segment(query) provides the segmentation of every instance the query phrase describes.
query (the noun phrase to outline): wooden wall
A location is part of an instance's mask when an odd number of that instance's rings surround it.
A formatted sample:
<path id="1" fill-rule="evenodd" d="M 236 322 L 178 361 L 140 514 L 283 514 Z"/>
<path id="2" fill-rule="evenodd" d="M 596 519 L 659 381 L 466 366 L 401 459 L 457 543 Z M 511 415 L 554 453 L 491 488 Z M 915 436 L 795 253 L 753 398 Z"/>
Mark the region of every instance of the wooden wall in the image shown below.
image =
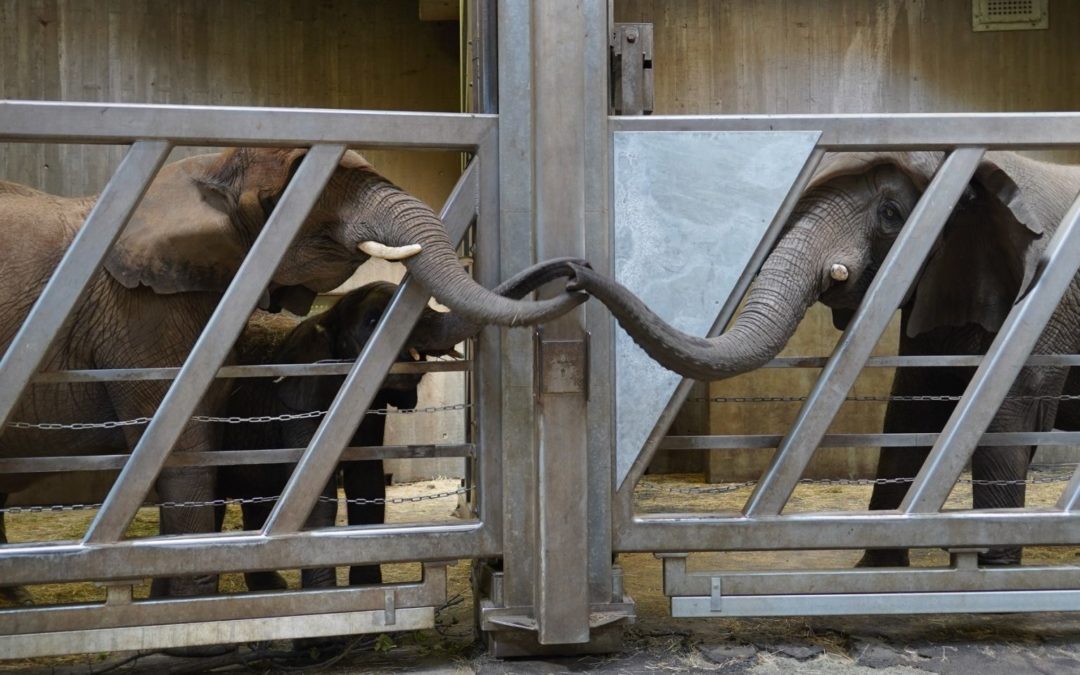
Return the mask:
<path id="1" fill-rule="evenodd" d="M 226 105 L 455 111 L 459 109 L 458 32 L 457 22 L 420 22 L 417 0 L 125 0 L 0 0 L 0 98 L 13 99 Z M 66 195 L 98 192 L 121 155 L 122 149 L 76 146 L 5 145 L 0 160 L 0 177 Z M 380 152 L 366 153 L 381 170 L 430 203 L 441 204 L 460 170 L 456 153 Z"/>
<path id="2" fill-rule="evenodd" d="M 37 100 L 444 111 L 459 111 L 459 35 L 457 22 L 419 21 L 418 0 L 0 0 L 0 98 Z M 0 144 L 0 177 L 59 194 L 90 194 L 100 191 L 122 156 L 121 146 Z M 441 205 L 460 173 L 460 154 L 455 152 L 373 151 L 364 153 L 385 175 L 434 206 Z M 404 422 L 395 417 L 387 430 L 391 442 L 456 442 L 463 433 L 463 422 L 443 414 Z M 426 376 L 422 390 L 423 406 L 462 401 L 463 387 L 459 373 Z M 391 470 L 399 477 L 460 474 L 459 460 L 426 468 L 407 463 Z M 47 488 L 18 495 L 17 500 L 53 503 L 66 498 L 87 501 L 70 495 L 71 480 L 57 476 L 59 497 Z M 399 279 L 402 266 L 376 261 L 364 266 L 352 285 L 376 278 Z M 175 149 L 173 158 L 203 149 Z"/>
<path id="3" fill-rule="evenodd" d="M 947 112 L 962 111 L 1080 111 L 1080 2 L 1051 0 L 1049 30 L 976 33 L 971 30 L 971 0 L 615 0 L 615 19 L 621 22 L 654 23 L 655 114 Z M 713 405 L 710 416 L 712 433 L 783 433 L 797 412 L 800 404 L 746 404 Z M 711 396 L 784 396 L 808 392 L 818 372 L 765 370 L 711 386 Z M 810 312 L 785 354 L 828 354 L 839 336 L 820 304 Z M 743 451 L 714 451 L 713 479 L 741 479 L 761 472 L 762 453 Z M 872 452 L 820 451 L 832 458 L 815 468 L 815 472 L 862 476 L 874 469 Z M 833 430 L 880 431 L 883 405 L 860 403 L 846 405 Z M 892 373 L 880 370 L 864 375 L 854 389 L 857 394 L 887 394 Z M 895 325 L 882 340 L 880 352 L 895 351 Z M 1059 153 L 1058 158 L 1079 158 L 1075 154 Z"/>

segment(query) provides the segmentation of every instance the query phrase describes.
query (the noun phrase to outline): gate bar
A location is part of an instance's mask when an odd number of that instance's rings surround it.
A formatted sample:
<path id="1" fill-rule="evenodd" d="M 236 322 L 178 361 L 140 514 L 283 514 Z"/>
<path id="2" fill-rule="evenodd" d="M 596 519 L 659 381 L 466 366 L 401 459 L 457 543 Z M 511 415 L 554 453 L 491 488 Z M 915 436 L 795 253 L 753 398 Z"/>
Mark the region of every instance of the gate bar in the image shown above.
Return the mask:
<path id="1" fill-rule="evenodd" d="M 1027 356 L 1035 346 L 1061 298 L 1075 278 L 1080 254 L 1080 198 L 1076 198 L 1039 261 L 1045 265 L 1027 293 L 1012 309 L 908 491 L 900 507 L 904 513 L 933 512 L 940 510 L 981 436 L 987 429 L 1023 367 Z M 1066 505 L 1077 499 L 1066 490 L 1061 499 Z"/>
<path id="2" fill-rule="evenodd" d="M 263 530 L 264 535 L 277 535 L 300 531 L 323 489 L 338 464 L 342 450 L 347 446 L 409 335 L 426 306 L 431 294 L 411 275 L 406 275 L 335 398 L 265 524 Z M 479 177 L 476 163 L 467 167 L 440 213 L 452 245 L 457 245 L 474 218 Z"/>
<path id="3" fill-rule="evenodd" d="M 84 291 L 99 268 L 106 254 L 126 224 L 169 153 L 171 145 L 164 141 L 139 141 L 131 146 L 58 265 L 0 362 L 0 431 L 6 425 L 14 408 Z"/>
<path id="4" fill-rule="evenodd" d="M 863 366 L 911 285 L 984 154 L 981 148 L 957 149 L 945 159 L 913 211 L 867 291 L 864 298 L 796 419 L 774 457 L 770 466 L 748 500 L 744 510 L 747 516 L 776 515 L 782 510 Z"/>
<path id="5" fill-rule="evenodd" d="M 119 541 L 142 504 L 168 456 L 230 350 L 262 293 L 345 151 L 345 145 L 316 145 L 308 152 L 240 267 L 159 407 L 83 539 L 87 544 Z"/>

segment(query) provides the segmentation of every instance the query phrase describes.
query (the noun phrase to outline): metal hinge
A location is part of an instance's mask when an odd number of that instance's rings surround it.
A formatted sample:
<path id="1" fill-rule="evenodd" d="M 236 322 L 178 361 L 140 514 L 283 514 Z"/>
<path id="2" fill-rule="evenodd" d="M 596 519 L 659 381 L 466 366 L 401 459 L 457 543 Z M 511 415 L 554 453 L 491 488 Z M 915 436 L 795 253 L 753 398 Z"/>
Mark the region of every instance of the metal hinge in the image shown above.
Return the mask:
<path id="1" fill-rule="evenodd" d="M 648 23 L 617 23 L 614 27 L 609 38 L 610 76 L 611 97 L 609 103 L 610 113 L 620 115 L 645 115 L 653 113 L 654 93 L 653 68 L 653 25 Z"/>

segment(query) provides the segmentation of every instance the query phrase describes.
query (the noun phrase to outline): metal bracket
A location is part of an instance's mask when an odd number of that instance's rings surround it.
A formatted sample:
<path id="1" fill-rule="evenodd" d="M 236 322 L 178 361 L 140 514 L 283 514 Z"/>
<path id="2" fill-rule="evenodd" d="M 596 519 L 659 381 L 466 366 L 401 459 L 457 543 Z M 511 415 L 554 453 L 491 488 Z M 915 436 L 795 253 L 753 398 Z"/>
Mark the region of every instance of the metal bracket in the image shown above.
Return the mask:
<path id="1" fill-rule="evenodd" d="M 589 334 L 586 332 L 583 339 L 557 340 L 544 340 L 544 331 L 541 327 L 536 329 L 537 379 L 540 394 L 584 394 L 586 401 L 589 396 L 588 368 L 589 360 Z"/>
<path id="2" fill-rule="evenodd" d="M 609 105 L 610 113 L 620 115 L 645 115 L 653 113 L 654 93 L 653 68 L 653 25 L 649 23 L 616 23 L 609 38 L 610 76 L 611 95 Z"/>
<path id="3" fill-rule="evenodd" d="M 946 549 L 950 557 L 950 567 L 959 570 L 978 570 L 978 554 L 988 552 L 988 548 L 984 547 L 982 548 L 952 548 Z"/>

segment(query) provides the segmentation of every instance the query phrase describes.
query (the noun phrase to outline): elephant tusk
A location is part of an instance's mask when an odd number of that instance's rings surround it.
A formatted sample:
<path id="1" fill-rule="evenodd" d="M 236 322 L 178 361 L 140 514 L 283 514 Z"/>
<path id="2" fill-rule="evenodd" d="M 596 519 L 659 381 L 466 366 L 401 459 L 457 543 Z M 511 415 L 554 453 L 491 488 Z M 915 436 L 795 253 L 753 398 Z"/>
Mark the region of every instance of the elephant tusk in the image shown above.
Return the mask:
<path id="1" fill-rule="evenodd" d="M 414 361 L 421 361 L 421 356 L 416 348 L 410 347 L 408 351 L 410 355 Z"/>
<path id="2" fill-rule="evenodd" d="M 830 277 L 836 281 L 846 281 L 849 277 L 849 270 L 845 265 L 838 263 L 833 263 L 830 269 Z"/>
<path id="3" fill-rule="evenodd" d="M 390 247 L 375 241 L 364 241 L 357 246 L 359 250 L 373 257 L 381 258 L 392 261 L 398 261 L 406 259 L 419 253 L 422 249 L 419 244 L 411 244 L 404 246 L 394 247 Z"/>

